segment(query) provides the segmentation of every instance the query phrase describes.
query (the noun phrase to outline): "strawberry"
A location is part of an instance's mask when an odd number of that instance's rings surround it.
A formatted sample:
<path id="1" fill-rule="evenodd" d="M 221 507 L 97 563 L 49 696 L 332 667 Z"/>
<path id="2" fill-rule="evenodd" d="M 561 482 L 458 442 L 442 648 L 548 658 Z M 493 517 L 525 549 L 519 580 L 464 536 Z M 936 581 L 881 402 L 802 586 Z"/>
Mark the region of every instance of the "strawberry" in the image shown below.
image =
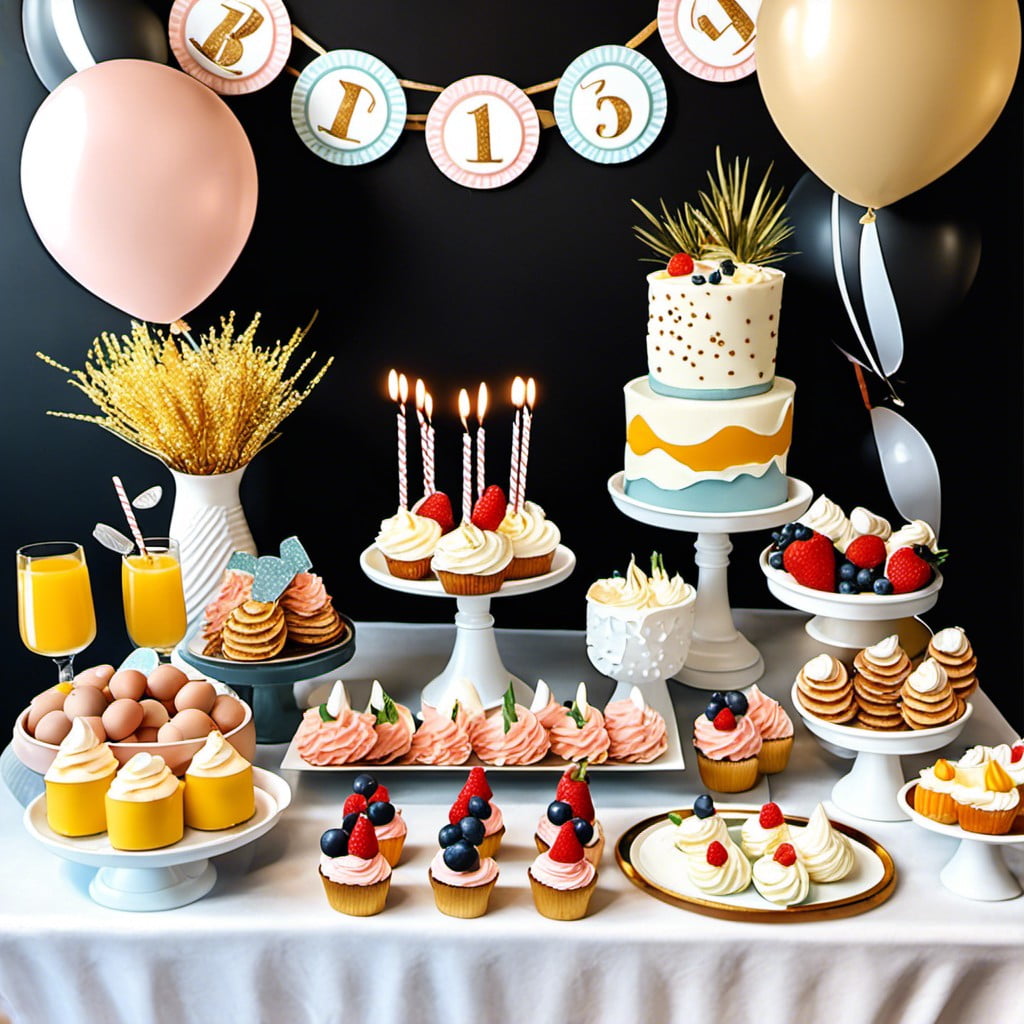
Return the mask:
<path id="1" fill-rule="evenodd" d="M 719 841 L 712 841 L 709 845 L 706 852 L 706 857 L 708 864 L 718 867 L 724 865 L 728 859 L 728 854 L 724 846 Z"/>
<path id="2" fill-rule="evenodd" d="M 784 866 L 790 866 L 794 864 L 796 860 L 796 853 L 792 844 L 788 843 L 782 843 L 776 850 L 773 859 Z"/>
<path id="3" fill-rule="evenodd" d="M 418 515 L 433 519 L 440 525 L 443 534 L 451 531 L 455 525 L 454 516 L 450 499 L 445 493 L 437 491 L 431 494 L 422 502 L 416 511 Z"/>
<path id="4" fill-rule="evenodd" d="M 507 501 L 504 493 L 500 486 L 492 484 L 487 487 L 474 505 L 471 516 L 471 522 L 482 530 L 496 530 L 504 518 L 507 507 Z"/>
<path id="5" fill-rule="evenodd" d="M 343 817 L 351 813 L 365 811 L 368 805 L 364 795 L 356 793 L 352 793 L 346 799 L 343 805 Z"/>
<path id="6" fill-rule="evenodd" d="M 876 535 L 865 534 L 854 538 L 847 547 L 845 553 L 845 558 L 859 568 L 872 569 L 882 564 L 885 560 L 887 552 L 884 540 Z"/>
<path id="7" fill-rule="evenodd" d="M 733 731 L 736 727 L 736 718 L 734 714 L 728 707 L 723 707 L 716 715 L 712 723 L 714 727 L 717 731 L 726 732 Z"/>
<path id="8" fill-rule="evenodd" d="M 470 770 L 467 780 L 463 788 L 463 792 L 468 796 L 475 795 L 480 796 L 489 801 L 493 798 L 493 793 L 487 780 L 485 770 L 479 766 L 474 766 Z"/>
<path id="9" fill-rule="evenodd" d="M 765 829 L 771 829 L 776 828 L 784 823 L 784 819 L 781 810 L 777 804 L 773 802 L 763 804 L 758 819 L 761 827 Z"/>
<path id="10" fill-rule="evenodd" d="M 825 535 L 815 531 L 809 540 L 793 540 L 785 548 L 783 554 L 783 568 L 793 576 L 797 583 L 815 590 L 832 592 L 836 592 L 836 550 L 831 540 Z"/>
<path id="11" fill-rule="evenodd" d="M 379 846 L 374 827 L 368 818 L 361 815 L 355 824 L 348 840 L 348 854 L 366 860 L 370 860 L 379 853 Z"/>
<path id="12" fill-rule="evenodd" d="M 557 785 L 555 799 L 569 803 L 575 816 L 583 819 L 590 823 L 594 822 L 596 815 L 592 801 L 586 769 L 586 759 L 566 769 Z"/>
<path id="13" fill-rule="evenodd" d="M 471 795 L 463 790 L 458 796 L 450 808 L 448 819 L 451 824 L 456 824 L 464 818 L 470 816 L 468 806 L 468 802 Z"/>
<path id="14" fill-rule="evenodd" d="M 694 266 L 693 258 L 687 253 L 681 252 L 672 256 L 668 262 L 666 269 L 669 276 L 684 276 L 692 273 Z"/>
<path id="15" fill-rule="evenodd" d="M 562 824 L 549 852 L 550 859 L 560 863 L 576 863 L 584 859 L 584 851 L 577 836 L 573 823 L 569 821 Z"/>
<path id="16" fill-rule="evenodd" d="M 1024 745 L 1018 744 L 1011 748 L 1010 757 L 1010 763 L 1018 763 L 1024 756 Z"/>
<path id="17" fill-rule="evenodd" d="M 903 547 L 894 552 L 889 558 L 884 575 L 891 581 L 893 594 L 904 594 L 922 589 L 931 582 L 933 575 L 932 565 L 911 547 Z"/>
<path id="18" fill-rule="evenodd" d="M 383 785 L 378 785 L 373 793 L 371 802 L 390 802 L 390 797 L 387 788 Z"/>

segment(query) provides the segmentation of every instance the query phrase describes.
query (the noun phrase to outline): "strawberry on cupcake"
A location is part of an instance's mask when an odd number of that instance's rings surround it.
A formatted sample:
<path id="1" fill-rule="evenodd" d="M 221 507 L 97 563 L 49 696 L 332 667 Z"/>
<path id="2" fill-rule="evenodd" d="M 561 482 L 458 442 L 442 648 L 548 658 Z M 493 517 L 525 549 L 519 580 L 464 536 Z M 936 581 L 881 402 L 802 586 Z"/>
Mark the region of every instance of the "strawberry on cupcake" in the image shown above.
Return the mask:
<path id="1" fill-rule="evenodd" d="M 535 833 L 535 844 L 540 853 L 549 849 L 565 822 L 575 819 L 582 819 L 590 825 L 592 832 L 590 838 L 584 842 L 585 857 L 595 866 L 599 863 L 605 844 L 604 830 L 597 818 L 591 796 L 587 760 L 583 760 L 566 768 L 556 787 L 555 797 L 538 822 Z"/>
<path id="2" fill-rule="evenodd" d="M 726 793 L 741 792 L 752 788 L 761 777 L 758 758 L 762 745 L 761 735 L 747 714 L 748 704 L 746 697 L 740 691 L 716 692 L 712 694 L 704 713 L 695 720 L 693 738 L 701 779 L 710 789 Z"/>
<path id="3" fill-rule="evenodd" d="M 391 867 L 380 852 L 373 823 L 363 814 L 358 814 L 350 832 L 342 827 L 329 829 L 322 834 L 320 842 L 321 852 L 319 874 L 330 906 L 336 911 L 353 916 L 371 916 L 383 911 L 391 882 Z"/>
<path id="4" fill-rule="evenodd" d="M 592 895 L 596 887 L 598 874 L 597 869 L 585 856 L 584 847 L 592 832 L 590 824 L 582 819 L 575 818 L 562 824 L 550 849 L 537 855 L 527 872 L 536 909 L 542 916 L 558 920 L 576 920 L 586 915 Z"/>

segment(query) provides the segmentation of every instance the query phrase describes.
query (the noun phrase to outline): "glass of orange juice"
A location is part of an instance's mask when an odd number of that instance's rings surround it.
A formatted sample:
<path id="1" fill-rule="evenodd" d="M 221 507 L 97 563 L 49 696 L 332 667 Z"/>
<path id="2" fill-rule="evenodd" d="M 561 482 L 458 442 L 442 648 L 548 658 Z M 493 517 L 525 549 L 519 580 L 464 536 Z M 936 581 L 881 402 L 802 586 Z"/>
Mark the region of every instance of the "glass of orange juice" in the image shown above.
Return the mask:
<path id="1" fill-rule="evenodd" d="M 73 677 L 73 657 L 94 641 L 96 634 L 96 620 L 85 553 L 80 543 L 63 541 L 30 544 L 17 549 L 17 569 L 19 628 L 22 641 L 30 651 L 53 658 L 58 667 L 59 682 L 70 682 Z"/>
<path id="2" fill-rule="evenodd" d="M 156 650 L 162 660 L 168 660 L 175 646 L 184 638 L 187 626 L 179 547 L 176 539 L 165 537 L 142 538 L 146 553 L 130 553 L 122 556 L 122 593 L 126 627 L 132 641 L 136 646 Z"/>

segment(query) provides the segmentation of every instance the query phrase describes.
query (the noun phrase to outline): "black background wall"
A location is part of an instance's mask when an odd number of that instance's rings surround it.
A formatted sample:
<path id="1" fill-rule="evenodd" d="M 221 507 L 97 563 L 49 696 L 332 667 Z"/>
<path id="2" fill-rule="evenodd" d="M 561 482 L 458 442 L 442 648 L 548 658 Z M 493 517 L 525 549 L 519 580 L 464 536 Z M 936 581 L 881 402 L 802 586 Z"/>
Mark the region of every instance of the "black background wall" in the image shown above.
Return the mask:
<path id="1" fill-rule="evenodd" d="M 754 76 L 725 86 L 703 82 L 677 67 L 655 35 L 640 48 L 660 69 L 668 89 L 669 115 L 658 142 L 634 163 L 606 168 L 575 155 L 555 129 L 545 130 L 533 166 L 510 186 L 492 193 L 462 189 L 443 176 L 429 159 L 421 133 L 407 132 L 386 158 L 362 168 L 336 168 L 307 151 L 289 122 L 292 77 L 284 74 L 260 92 L 227 100 L 249 134 L 258 164 L 261 190 L 255 226 L 243 253 L 222 286 L 187 319 L 199 332 L 233 309 L 242 323 L 261 310 L 263 341 L 282 338 L 320 312 L 303 349 L 336 358 L 326 378 L 245 474 L 241 496 L 258 547 L 270 553 L 290 533 L 300 536 L 341 609 L 357 620 L 450 621 L 451 606 L 381 590 L 361 575 L 357 557 L 395 505 L 394 410 L 384 391 L 389 367 L 426 379 L 435 396 L 440 486 L 458 499 L 460 430 L 455 412 L 457 390 L 486 380 L 498 399 L 487 421 L 493 480 L 507 483 L 510 381 L 515 374 L 535 376 L 539 388 L 528 489 L 561 527 L 579 562 L 575 574 L 558 588 L 496 605 L 499 625 L 582 629 L 585 590 L 592 580 L 656 549 L 694 583 L 692 536 L 667 534 L 621 517 L 606 495 L 606 480 L 622 466 L 622 384 L 645 370 L 646 252 L 632 235 L 634 197 L 647 205 L 695 198 L 719 144 L 727 157 L 749 157 L 756 177 L 774 160 L 773 182 L 790 190 L 806 170 L 773 126 Z M 1018 730 L 1024 725 L 1021 680 L 1022 512 L 1021 91 L 1020 81 L 995 128 L 963 162 L 914 198 L 934 211 L 976 221 L 984 241 L 980 270 L 964 302 L 930 335 L 911 338 L 898 379 L 907 417 L 923 432 L 936 454 L 943 480 L 942 545 L 951 551 L 939 602 L 925 618 L 932 628 L 962 624 L 978 649 L 983 686 Z M 46 416 L 46 409 L 91 411 L 60 374 L 35 358 L 38 349 L 75 368 L 99 332 L 128 333 L 129 318 L 90 295 L 53 263 L 30 227 L 19 192 L 19 158 L 24 132 L 46 92 L 31 69 L 21 37 L 19 2 L 0 1 L 0 216 L 0 377 L 4 499 L 0 506 L 0 549 L 10 561 L 6 586 L 0 586 L 0 628 L 7 671 L 0 693 L 0 720 L 7 721 L 53 678 L 52 666 L 24 650 L 17 635 L 13 551 L 26 542 L 73 536 L 87 545 L 100 632 L 78 665 L 120 660 L 130 648 L 120 608 L 118 559 L 89 536 L 96 521 L 120 521 L 110 475 L 119 473 L 131 494 L 160 482 L 167 496 L 143 521 L 148 533 L 167 529 L 173 484 L 163 467 L 97 428 Z M 293 22 L 328 49 L 350 47 L 376 54 L 401 77 L 443 85 L 474 72 L 496 74 L 524 86 L 555 78 L 576 55 L 598 44 L 626 41 L 656 15 L 656 3 L 436 2 L 327 3 L 295 0 L 287 5 Z M 778 367 L 798 388 L 790 472 L 848 509 L 860 504 L 900 521 L 889 499 L 852 369 L 833 343 L 855 344 L 838 301 L 791 277 L 786 284 Z M 765 535 L 735 535 L 729 583 L 733 607 L 778 607 L 755 563 Z M 410 92 L 410 112 L 426 113 L 431 96 Z M 290 64 L 300 69 L 314 54 L 296 42 Z M 924 294 L 934 290 L 924 274 L 917 285 Z M 163 18 L 171 5 L 152 1 Z"/>

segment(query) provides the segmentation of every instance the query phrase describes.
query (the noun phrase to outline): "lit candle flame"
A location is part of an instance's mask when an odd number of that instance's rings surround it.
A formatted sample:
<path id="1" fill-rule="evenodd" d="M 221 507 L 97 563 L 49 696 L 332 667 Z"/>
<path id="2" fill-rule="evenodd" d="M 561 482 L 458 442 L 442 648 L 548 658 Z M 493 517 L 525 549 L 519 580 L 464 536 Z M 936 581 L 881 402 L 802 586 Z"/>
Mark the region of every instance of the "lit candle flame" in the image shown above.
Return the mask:
<path id="1" fill-rule="evenodd" d="M 398 401 L 398 376 L 395 369 L 390 369 L 388 376 L 388 392 L 390 400 L 394 401 Z"/>
<path id="2" fill-rule="evenodd" d="M 526 385 L 522 378 L 518 376 L 513 381 L 511 392 L 511 399 L 514 406 L 518 409 L 522 407 L 526 398 Z"/>
<path id="3" fill-rule="evenodd" d="M 400 401 L 403 406 L 405 405 L 408 399 L 409 393 L 408 381 L 404 373 L 399 375 L 398 382 L 398 388 Z"/>
<path id="4" fill-rule="evenodd" d="M 527 406 L 531 409 L 535 406 L 536 398 L 536 386 L 534 378 L 530 377 L 526 384 L 526 394 L 525 401 Z"/>
<path id="5" fill-rule="evenodd" d="M 477 401 L 477 419 L 482 425 L 488 406 L 488 391 L 486 383 L 482 382 L 479 386 Z"/>
<path id="6" fill-rule="evenodd" d="M 415 404 L 417 410 L 422 411 L 425 405 L 425 385 L 422 379 L 417 379 L 415 386 Z"/>
<path id="7" fill-rule="evenodd" d="M 432 420 L 433 400 L 431 395 L 428 391 L 424 397 L 424 413 L 429 424 Z"/>
<path id="8" fill-rule="evenodd" d="M 468 392 L 464 388 L 460 390 L 458 398 L 458 405 L 459 415 L 464 429 L 468 431 L 468 418 L 470 414 L 471 407 Z"/>

